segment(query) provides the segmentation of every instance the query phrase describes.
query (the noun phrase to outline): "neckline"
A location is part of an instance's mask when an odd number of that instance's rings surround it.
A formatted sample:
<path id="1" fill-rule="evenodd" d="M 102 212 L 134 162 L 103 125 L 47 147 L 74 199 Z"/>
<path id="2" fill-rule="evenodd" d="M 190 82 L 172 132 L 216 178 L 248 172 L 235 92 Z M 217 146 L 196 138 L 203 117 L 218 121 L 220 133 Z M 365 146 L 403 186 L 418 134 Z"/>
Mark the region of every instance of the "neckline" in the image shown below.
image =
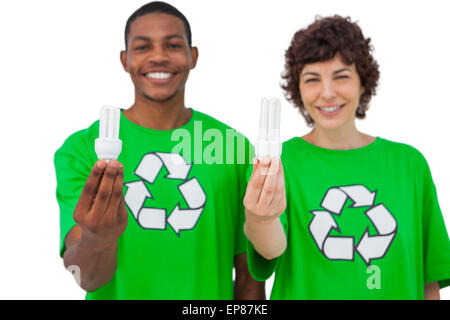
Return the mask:
<path id="1" fill-rule="evenodd" d="M 160 130 L 144 127 L 133 122 L 126 117 L 123 113 L 124 109 L 121 108 L 120 119 L 120 125 L 133 129 L 146 134 L 163 136 L 167 135 L 171 135 L 175 130 L 182 129 L 186 129 L 188 130 L 194 126 L 194 122 L 198 117 L 198 112 L 191 108 L 187 108 L 192 112 L 191 118 L 184 124 L 179 127 L 173 129 L 165 130 Z"/>
<path id="2" fill-rule="evenodd" d="M 357 148 L 353 149 L 343 150 L 329 149 L 317 146 L 305 140 L 301 137 L 297 137 L 297 140 L 305 147 L 310 150 L 330 155 L 345 156 L 354 155 L 364 153 L 374 149 L 378 146 L 383 139 L 377 136 L 376 136 L 374 141 L 362 147 Z"/>

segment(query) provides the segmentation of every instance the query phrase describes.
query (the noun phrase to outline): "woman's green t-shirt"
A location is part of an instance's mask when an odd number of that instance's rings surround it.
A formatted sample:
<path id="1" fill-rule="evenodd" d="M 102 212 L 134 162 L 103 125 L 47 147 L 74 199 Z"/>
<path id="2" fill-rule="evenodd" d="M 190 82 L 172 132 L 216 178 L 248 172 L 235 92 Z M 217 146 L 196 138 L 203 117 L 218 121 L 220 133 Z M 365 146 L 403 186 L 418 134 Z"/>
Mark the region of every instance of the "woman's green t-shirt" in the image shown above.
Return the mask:
<path id="1" fill-rule="evenodd" d="M 260 256 L 248 242 L 248 259 L 250 272 L 257 280 L 266 280 L 275 270 L 275 276 L 271 299 L 424 299 L 424 284 L 439 281 L 441 287 L 450 285 L 450 242 L 438 201 L 430 170 L 424 157 L 413 147 L 379 138 L 365 147 L 351 150 L 333 150 L 317 147 L 300 138 L 293 138 L 283 144 L 282 160 L 286 185 L 287 208 L 280 218 L 284 227 L 287 238 L 287 249 L 279 258 L 269 261 Z"/>

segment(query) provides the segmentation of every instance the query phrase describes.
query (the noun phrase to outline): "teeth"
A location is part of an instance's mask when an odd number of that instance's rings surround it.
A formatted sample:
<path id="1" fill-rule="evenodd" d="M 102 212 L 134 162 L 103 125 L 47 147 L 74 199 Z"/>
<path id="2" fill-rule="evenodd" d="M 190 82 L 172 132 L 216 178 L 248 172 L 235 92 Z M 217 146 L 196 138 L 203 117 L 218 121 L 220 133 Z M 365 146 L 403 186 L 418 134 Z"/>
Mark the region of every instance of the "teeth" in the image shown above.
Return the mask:
<path id="1" fill-rule="evenodd" d="M 333 112 L 340 108 L 340 106 L 334 106 L 336 107 L 331 107 L 327 108 L 321 107 L 320 109 L 326 112 Z"/>
<path id="2" fill-rule="evenodd" d="M 167 79 L 171 77 L 172 75 L 171 73 L 159 72 L 156 72 L 152 73 L 148 73 L 147 72 L 146 77 L 153 79 Z"/>

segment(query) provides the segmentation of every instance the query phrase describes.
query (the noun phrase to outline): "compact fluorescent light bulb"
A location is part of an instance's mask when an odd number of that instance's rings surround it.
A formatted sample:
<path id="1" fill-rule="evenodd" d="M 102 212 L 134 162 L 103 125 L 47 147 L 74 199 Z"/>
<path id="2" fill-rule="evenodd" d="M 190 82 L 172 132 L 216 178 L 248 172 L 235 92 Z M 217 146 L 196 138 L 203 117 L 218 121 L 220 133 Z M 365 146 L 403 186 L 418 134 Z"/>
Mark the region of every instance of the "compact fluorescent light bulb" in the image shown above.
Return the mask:
<path id="1" fill-rule="evenodd" d="M 95 150 L 97 155 L 100 160 L 104 160 L 108 163 L 108 160 L 117 159 L 121 151 L 122 146 L 122 142 L 119 138 L 120 118 L 120 109 L 110 106 L 103 106 L 100 113 L 99 138 L 95 140 Z"/>
<path id="2" fill-rule="evenodd" d="M 269 100 L 263 97 L 261 105 L 260 122 L 258 137 L 255 147 L 256 156 L 261 160 L 265 156 L 272 158 L 281 156 L 281 152 L 282 146 L 280 140 L 280 130 L 281 108 L 280 101 L 276 98 Z"/>

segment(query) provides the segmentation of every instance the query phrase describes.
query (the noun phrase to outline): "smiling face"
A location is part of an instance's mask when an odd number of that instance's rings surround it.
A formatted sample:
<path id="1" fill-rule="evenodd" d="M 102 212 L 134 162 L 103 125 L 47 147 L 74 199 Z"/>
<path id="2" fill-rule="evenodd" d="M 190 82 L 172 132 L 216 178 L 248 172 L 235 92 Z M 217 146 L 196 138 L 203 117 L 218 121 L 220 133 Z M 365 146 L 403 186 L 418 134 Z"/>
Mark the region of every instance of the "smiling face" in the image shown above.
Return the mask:
<path id="1" fill-rule="evenodd" d="M 354 125 L 356 111 L 359 104 L 359 99 L 364 90 L 361 85 L 360 78 L 356 69 L 355 64 L 348 65 L 343 62 L 338 54 L 332 59 L 327 61 L 308 64 L 304 67 L 300 75 L 300 91 L 303 104 L 306 110 L 315 122 L 316 128 L 328 130 L 333 129 L 338 129 Z"/>
<path id="2" fill-rule="evenodd" d="M 195 67 L 198 55 L 198 49 L 189 47 L 183 22 L 179 18 L 162 13 L 152 13 L 137 18 L 131 25 L 128 40 L 128 50 L 121 52 L 121 61 L 124 68 L 130 75 L 134 85 L 137 98 L 143 98 L 153 101 L 164 102 L 184 93 L 184 89 L 190 70 Z"/>

